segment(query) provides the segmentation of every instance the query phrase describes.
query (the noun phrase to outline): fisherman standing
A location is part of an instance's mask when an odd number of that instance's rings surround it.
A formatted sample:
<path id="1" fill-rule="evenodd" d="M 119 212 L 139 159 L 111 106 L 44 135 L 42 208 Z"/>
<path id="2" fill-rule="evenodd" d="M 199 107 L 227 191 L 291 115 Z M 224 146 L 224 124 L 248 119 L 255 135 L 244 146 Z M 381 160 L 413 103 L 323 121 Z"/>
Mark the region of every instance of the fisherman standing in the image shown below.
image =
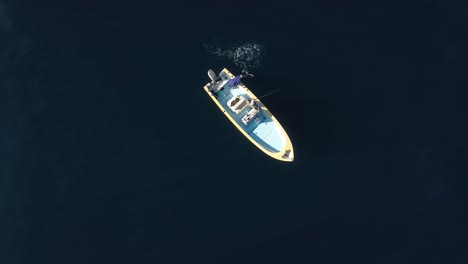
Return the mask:
<path id="1" fill-rule="evenodd" d="M 236 88 L 237 86 L 241 81 L 243 79 L 253 78 L 254 76 L 254 75 L 247 72 L 248 71 L 243 70 L 242 73 L 244 73 L 235 77 L 229 81 L 229 85 L 233 88 Z"/>
<path id="2" fill-rule="evenodd" d="M 259 106 L 257 100 L 253 99 L 250 99 L 249 102 L 250 105 L 253 109 L 258 110 L 259 110 Z"/>

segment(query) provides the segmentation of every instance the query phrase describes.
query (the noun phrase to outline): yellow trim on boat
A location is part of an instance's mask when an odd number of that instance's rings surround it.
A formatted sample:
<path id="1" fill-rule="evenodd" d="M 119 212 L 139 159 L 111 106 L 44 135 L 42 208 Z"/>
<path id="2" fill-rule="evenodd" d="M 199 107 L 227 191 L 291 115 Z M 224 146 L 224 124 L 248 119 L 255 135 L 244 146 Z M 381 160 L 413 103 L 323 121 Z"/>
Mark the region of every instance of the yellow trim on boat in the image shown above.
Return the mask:
<path id="1" fill-rule="evenodd" d="M 292 162 L 294 159 L 294 152 L 292 144 L 288 135 L 279 122 L 259 99 L 244 85 L 242 84 L 243 87 L 246 91 L 249 96 L 257 101 L 259 105 L 265 114 L 269 116 L 278 127 L 283 135 L 286 141 L 285 147 L 280 152 L 274 152 L 267 149 L 262 146 L 258 143 L 248 134 L 245 131 L 231 116 L 220 103 L 214 95 L 213 96 L 206 84 L 204 88 L 207 93 L 228 118 L 246 138 L 247 138 L 256 146 L 265 153 L 271 157 L 281 161 Z M 225 68 L 222 70 L 233 78 L 236 77 Z"/>

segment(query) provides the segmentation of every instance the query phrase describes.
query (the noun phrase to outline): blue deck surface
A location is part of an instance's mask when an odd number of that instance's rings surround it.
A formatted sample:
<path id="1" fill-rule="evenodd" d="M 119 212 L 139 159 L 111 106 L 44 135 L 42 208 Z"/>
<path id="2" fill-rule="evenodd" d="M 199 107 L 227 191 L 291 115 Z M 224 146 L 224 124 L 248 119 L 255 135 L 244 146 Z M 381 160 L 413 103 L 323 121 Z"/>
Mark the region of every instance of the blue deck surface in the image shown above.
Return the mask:
<path id="1" fill-rule="evenodd" d="M 260 110 L 260 114 L 246 126 L 241 120 L 242 118 L 251 108 L 249 105 L 238 114 L 234 113 L 227 105 L 227 102 L 233 97 L 237 95 L 241 95 L 247 99 L 251 99 L 251 98 L 244 88 L 243 83 L 239 84 L 236 88 L 232 88 L 227 82 L 223 88 L 225 89 L 218 91 L 218 100 L 225 110 L 238 124 L 242 128 L 259 144 L 270 151 L 277 152 L 281 151 L 284 147 L 286 142 L 283 135 L 276 124 L 269 115 Z M 225 72 L 221 72 L 220 75 L 222 79 L 231 79 Z"/>

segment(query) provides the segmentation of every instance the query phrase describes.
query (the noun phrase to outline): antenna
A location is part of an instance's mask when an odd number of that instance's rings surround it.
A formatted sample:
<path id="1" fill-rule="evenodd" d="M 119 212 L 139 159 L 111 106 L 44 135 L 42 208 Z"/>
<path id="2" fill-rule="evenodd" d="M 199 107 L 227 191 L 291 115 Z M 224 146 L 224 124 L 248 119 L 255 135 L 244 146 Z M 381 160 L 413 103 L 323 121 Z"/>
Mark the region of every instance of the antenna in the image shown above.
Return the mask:
<path id="1" fill-rule="evenodd" d="M 259 97 L 256 98 L 259 99 L 260 99 L 267 96 L 275 93 L 280 91 L 280 89 L 276 90 L 272 92 L 266 94 Z"/>

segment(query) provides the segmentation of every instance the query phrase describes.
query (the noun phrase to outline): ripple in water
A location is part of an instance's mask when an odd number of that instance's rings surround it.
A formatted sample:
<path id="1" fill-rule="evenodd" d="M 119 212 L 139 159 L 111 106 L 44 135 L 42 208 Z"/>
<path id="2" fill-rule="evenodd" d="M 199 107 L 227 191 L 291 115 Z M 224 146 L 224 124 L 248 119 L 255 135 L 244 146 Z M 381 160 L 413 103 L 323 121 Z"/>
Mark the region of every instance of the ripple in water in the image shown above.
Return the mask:
<path id="1" fill-rule="evenodd" d="M 228 48 L 224 48 L 214 40 L 203 44 L 209 53 L 219 56 L 225 57 L 233 62 L 244 70 L 249 71 L 253 70 L 259 67 L 261 64 L 262 59 L 264 55 L 264 47 L 258 43 L 252 42 L 232 46 Z"/>

